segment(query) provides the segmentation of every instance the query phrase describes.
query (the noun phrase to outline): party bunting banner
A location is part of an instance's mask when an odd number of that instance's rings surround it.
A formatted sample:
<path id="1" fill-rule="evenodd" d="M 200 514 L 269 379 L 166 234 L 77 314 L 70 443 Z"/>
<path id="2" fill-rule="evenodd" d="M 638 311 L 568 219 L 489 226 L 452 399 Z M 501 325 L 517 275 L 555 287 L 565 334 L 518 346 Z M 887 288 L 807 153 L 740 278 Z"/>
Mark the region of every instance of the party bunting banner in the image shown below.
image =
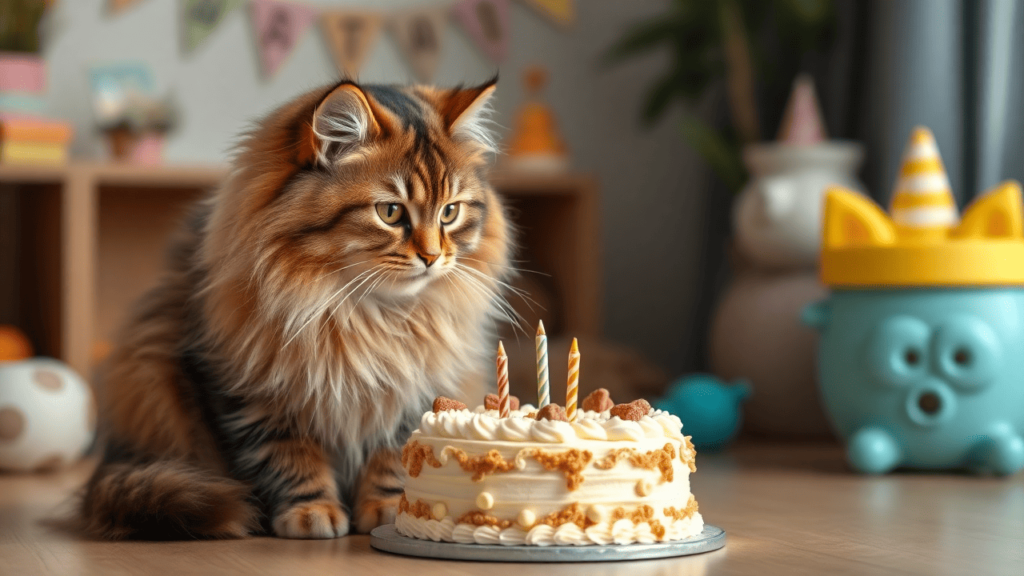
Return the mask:
<path id="1" fill-rule="evenodd" d="M 534 8 L 553 21 L 564 26 L 569 26 L 574 22 L 575 18 L 574 0 L 522 0 L 528 5 Z"/>
<path id="2" fill-rule="evenodd" d="M 310 6 L 276 0 L 249 0 L 257 48 L 265 77 L 272 78 L 279 67 L 293 50 L 302 36 L 315 21 L 318 15 L 318 10 Z"/>
<path id="3" fill-rule="evenodd" d="M 210 34 L 218 27 L 226 16 L 241 4 L 243 0 L 181 0 L 181 9 L 183 45 L 186 55 L 192 52 L 207 39 Z"/>
<path id="4" fill-rule="evenodd" d="M 108 14 L 117 14 L 137 3 L 140 0 L 108 0 L 107 7 Z"/>
<path id="5" fill-rule="evenodd" d="M 499 63 L 503 61 L 507 53 L 509 30 L 508 0 L 462 0 L 453 6 L 453 16 L 462 26 L 478 47 L 495 63 Z"/>
<path id="6" fill-rule="evenodd" d="M 347 78 L 357 79 L 359 71 L 380 31 L 383 20 L 379 14 L 370 12 L 337 10 L 325 12 L 322 17 L 322 27 L 325 38 L 340 72 Z"/>
<path id="7" fill-rule="evenodd" d="M 431 82 L 435 74 L 440 60 L 442 36 L 445 30 L 448 7 L 437 7 L 434 8 L 413 9 L 394 13 L 390 18 L 389 27 L 400 50 L 408 62 L 418 80 L 422 82 Z"/>

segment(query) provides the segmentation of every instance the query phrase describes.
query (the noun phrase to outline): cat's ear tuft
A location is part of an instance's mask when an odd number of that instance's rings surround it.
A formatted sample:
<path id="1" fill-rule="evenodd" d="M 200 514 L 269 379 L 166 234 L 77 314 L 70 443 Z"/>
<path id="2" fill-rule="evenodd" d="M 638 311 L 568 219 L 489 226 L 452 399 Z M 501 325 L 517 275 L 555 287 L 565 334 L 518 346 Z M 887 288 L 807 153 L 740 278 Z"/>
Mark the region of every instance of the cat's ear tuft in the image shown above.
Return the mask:
<path id="1" fill-rule="evenodd" d="M 367 97 L 359 87 L 350 83 L 343 83 L 328 94 L 316 107 L 311 124 L 314 150 L 317 162 L 328 165 L 353 157 L 356 152 L 379 134 L 380 128 Z"/>
<path id="2" fill-rule="evenodd" d="M 490 115 L 493 111 L 490 105 L 490 101 L 496 89 L 497 75 L 494 78 L 476 87 L 454 89 L 446 93 L 440 105 L 440 112 L 451 135 L 454 139 L 475 142 L 488 151 L 496 151 L 495 137 L 490 128 L 491 123 Z"/>

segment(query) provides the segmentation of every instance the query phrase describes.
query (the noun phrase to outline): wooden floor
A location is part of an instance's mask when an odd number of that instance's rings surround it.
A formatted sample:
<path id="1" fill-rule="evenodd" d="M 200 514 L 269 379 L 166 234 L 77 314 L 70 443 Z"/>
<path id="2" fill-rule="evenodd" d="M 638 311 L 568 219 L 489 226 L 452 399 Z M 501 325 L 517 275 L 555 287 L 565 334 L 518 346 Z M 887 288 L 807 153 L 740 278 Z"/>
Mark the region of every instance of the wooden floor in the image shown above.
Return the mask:
<path id="1" fill-rule="evenodd" d="M 829 446 L 795 447 L 745 446 L 726 456 L 700 456 L 692 487 L 706 521 L 724 528 L 729 535 L 725 550 L 679 559 L 586 565 L 587 576 L 628 573 L 632 576 L 658 575 L 777 574 L 930 574 L 1003 574 L 1017 576 L 1024 574 L 1024 473 L 1008 480 L 955 475 L 903 474 L 873 478 L 853 475 L 846 470 L 839 450 Z M 73 493 L 88 472 L 88 464 L 54 476 L 0 476 L 0 575 L 60 574 L 382 574 L 424 576 L 434 574 L 541 575 L 580 574 L 581 565 L 522 565 L 416 560 L 375 552 L 366 536 L 351 536 L 332 541 L 292 541 L 265 537 L 226 542 L 114 543 L 84 541 L 49 527 L 46 521 Z"/>

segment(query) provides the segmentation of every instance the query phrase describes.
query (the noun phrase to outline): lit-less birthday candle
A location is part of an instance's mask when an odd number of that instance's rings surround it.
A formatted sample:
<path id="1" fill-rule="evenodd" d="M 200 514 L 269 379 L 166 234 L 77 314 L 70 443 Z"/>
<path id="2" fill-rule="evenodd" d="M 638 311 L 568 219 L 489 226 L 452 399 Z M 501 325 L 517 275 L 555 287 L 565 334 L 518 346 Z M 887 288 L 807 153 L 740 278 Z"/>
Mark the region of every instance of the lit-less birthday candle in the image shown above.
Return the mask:
<path id="1" fill-rule="evenodd" d="M 549 383 L 548 364 L 547 339 L 542 320 L 540 321 L 538 327 L 536 335 L 537 371 L 538 401 L 538 408 L 542 408 L 550 403 L 549 396 Z"/>
<path id="2" fill-rule="evenodd" d="M 497 382 L 499 401 L 499 413 L 500 417 L 505 418 L 509 417 L 510 411 L 508 369 L 507 365 L 508 359 L 502 344 L 499 340 L 497 359 Z"/>
<path id="3" fill-rule="evenodd" d="M 577 422 L 577 416 L 578 384 L 579 377 L 580 355 L 576 338 L 574 337 L 569 355 L 566 401 L 566 416 L 569 422 Z"/>

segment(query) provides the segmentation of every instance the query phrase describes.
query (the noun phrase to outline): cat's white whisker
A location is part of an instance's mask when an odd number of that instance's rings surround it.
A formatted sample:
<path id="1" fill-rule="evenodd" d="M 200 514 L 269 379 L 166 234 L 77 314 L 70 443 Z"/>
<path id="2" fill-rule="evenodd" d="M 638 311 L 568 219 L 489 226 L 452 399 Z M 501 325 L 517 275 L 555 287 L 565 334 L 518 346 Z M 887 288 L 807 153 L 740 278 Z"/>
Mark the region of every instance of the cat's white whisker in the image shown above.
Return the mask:
<path id="1" fill-rule="evenodd" d="M 309 318 L 300 326 L 284 345 L 286 347 L 299 336 L 306 327 L 317 318 L 321 316 L 325 310 L 329 307 L 331 301 L 339 295 L 350 285 L 365 275 L 377 269 L 377 266 L 361 273 L 340 288 L 329 297 L 311 313 Z"/>
<path id="2" fill-rule="evenodd" d="M 499 285 L 504 287 L 524 300 L 524 303 L 530 308 L 531 312 L 537 313 L 530 303 L 536 304 L 542 310 L 546 310 L 544 307 L 530 297 L 528 292 L 522 289 L 515 287 L 508 283 L 491 277 L 471 267 L 456 263 L 457 267 L 480 276 L 485 279 L 495 282 Z"/>
<path id="3" fill-rule="evenodd" d="M 483 284 L 481 281 L 454 267 L 453 271 L 467 282 L 470 287 L 479 291 L 492 302 L 511 324 L 525 335 L 527 334 L 525 329 L 520 325 L 519 319 L 525 320 L 499 293 Z M 518 333 L 515 334 L 518 342 Z"/>

